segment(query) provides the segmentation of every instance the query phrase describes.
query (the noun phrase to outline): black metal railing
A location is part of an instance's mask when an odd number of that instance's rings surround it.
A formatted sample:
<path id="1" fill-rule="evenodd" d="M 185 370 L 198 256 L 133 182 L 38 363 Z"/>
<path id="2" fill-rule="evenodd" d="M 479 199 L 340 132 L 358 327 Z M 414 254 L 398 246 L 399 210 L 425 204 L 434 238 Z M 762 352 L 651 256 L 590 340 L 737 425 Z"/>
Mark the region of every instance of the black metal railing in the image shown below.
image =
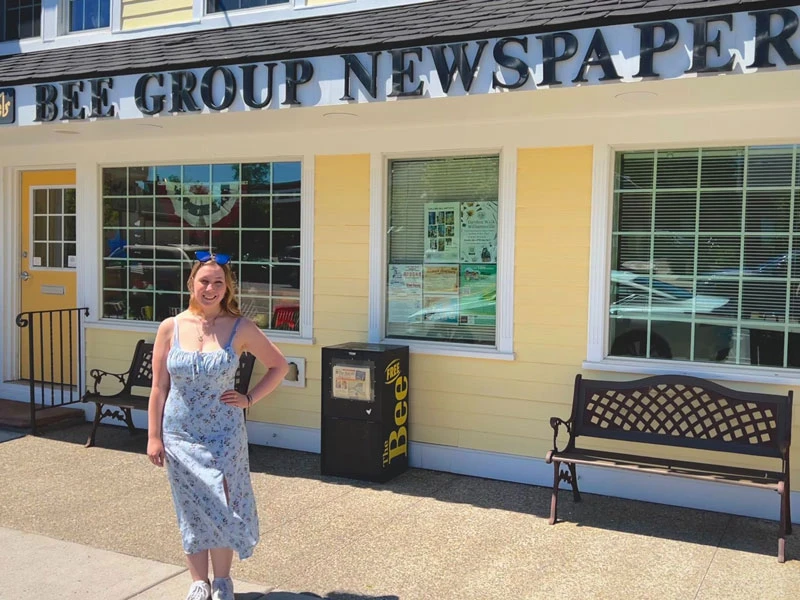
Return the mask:
<path id="1" fill-rule="evenodd" d="M 36 434 L 36 411 L 79 402 L 85 389 L 82 345 L 83 339 L 82 317 L 89 317 L 89 307 L 28 311 L 17 314 L 16 323 L 22 330 L 27 329 L 27 337 L 23 330 L 20 341 L 20 379 L 28 381 L 30 393 L 30 425 L 32 433 Z M 27 374 L 24 368 L 27 363 Z"/>

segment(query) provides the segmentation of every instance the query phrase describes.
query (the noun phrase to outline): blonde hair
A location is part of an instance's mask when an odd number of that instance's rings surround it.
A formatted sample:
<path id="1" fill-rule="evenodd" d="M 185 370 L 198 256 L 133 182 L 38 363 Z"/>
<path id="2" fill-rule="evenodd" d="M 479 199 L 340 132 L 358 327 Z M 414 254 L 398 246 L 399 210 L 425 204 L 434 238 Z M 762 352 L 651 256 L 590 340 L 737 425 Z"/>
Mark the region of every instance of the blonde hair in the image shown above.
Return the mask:
<path id="1" fill-rule="evenodd" d="M 191 270 L 187 283 L 190 292 L 189 305 L 189 310 L 195 312 L 200 312 L 201 308 L 194 296 L 193 285 L 196 274 L 202 266 L 213 265 L 217 265 L 223 270 L 226 287 L 225 293 L 220 303 L 221 310 L 228 315 L 238 317 L 242 316 L 236 297 L 237 293 L 237 284 L 235 276 L 232 271 L 228 262 L 220 266 L 212 255 L 210 260 L 204 262 L 196 261 Z"/>

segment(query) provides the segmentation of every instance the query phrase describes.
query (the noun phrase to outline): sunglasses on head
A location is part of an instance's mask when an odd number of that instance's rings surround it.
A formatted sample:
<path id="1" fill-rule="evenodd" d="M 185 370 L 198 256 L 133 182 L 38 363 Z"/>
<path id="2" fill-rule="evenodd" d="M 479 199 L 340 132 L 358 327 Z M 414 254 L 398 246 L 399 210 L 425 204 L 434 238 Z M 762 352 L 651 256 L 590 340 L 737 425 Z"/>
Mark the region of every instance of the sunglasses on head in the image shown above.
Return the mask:
<path id="1" fill-rule="evenodd" d="M 217 264 L 221 266 L 227 264 L 230 260 L 230 256 L 225 254 L 218 254 L 212 253 L 208 251 L 197 251 L 195 254 L 197 260 L 202 263 L 205 263 L 213 260 Z"/>

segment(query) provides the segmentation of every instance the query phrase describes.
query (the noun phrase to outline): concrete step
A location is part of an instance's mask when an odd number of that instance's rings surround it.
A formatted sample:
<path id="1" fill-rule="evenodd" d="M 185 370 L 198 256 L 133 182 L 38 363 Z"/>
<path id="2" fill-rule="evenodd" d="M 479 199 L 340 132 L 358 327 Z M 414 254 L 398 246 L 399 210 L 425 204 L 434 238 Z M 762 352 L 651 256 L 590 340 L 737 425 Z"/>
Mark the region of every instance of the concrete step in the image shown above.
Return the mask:
<path id="1" fill-rule="evenodd" d="M 65 406 L 57 406 L 36 411 L 36 428 L 43 427 L 66 427 L 84 423 L 86 419 L 82 410 Z M 30 429 L 30 404 L 26 402 L 19 402 L 0 398 L 0 427 L 19 429 Z"/>

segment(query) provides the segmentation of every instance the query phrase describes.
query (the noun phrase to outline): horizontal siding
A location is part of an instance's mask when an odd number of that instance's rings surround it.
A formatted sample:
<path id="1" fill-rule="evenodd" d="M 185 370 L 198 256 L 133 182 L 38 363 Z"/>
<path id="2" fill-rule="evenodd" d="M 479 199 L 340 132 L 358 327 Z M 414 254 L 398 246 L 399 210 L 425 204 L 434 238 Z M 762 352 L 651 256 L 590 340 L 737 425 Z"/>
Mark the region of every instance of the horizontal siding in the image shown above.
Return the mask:
<path id="1" fill-rule="evenodd" d="M 122 30 L 128 30 L 153 27 L 157 27 L 193 21 L 193 0 L 122 0 L 121 24 Z"/>

